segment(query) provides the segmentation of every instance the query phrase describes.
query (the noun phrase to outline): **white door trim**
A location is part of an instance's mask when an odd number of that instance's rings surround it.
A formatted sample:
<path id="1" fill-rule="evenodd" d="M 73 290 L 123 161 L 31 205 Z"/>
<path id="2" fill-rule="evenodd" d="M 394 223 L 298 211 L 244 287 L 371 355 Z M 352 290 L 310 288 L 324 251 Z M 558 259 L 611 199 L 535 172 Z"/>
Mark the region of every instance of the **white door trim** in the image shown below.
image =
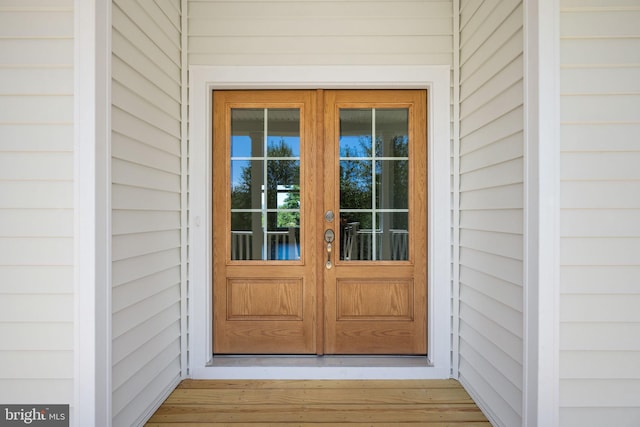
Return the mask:
<path id="1" fill-rule="evenodd" d="M 373 378 L 405 377 L 410 378 L 448 378 L 451 373 L 451 293 L 450 112 L 450 65 L 442 66 L 291 66 L 275 67 L 253 66 L 191 66 L 189 72 L 190 89 L 189 196 L 189 370 L 191 378 L 286 378 L 290 379 Z M 219 366 L 212 364 L 211 315 L 212 242 L 211 199 L 211 91 L 215 89 L 299 89 L 304 88 L 354 88 L 383 89 L 428 88 L 428 136 L 430 143 L 428 153 L 428 361 L 424 366 L 390 369 L 388 365 L 379 367 L 314 365 L 300 369 L 280 364 L 276 367 L 266 367 L 263 363 Z"/>

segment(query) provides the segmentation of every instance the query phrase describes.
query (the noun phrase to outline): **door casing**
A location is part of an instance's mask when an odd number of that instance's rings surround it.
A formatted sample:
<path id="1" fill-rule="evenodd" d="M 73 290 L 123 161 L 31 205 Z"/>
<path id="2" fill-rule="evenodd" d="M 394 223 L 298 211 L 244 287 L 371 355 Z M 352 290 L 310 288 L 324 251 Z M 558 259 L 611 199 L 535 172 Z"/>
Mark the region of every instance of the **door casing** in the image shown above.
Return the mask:
<path id="1" fill-rule="evenodd" d="M 450 229 L 450 82 L 450 66 L 320 66 L 250 67 L 194 66 L 190 70 L 191 93 L 190 148 L 190 244 L 189 366 L 192 378 L 448 378 L 451 374 L 451 315 L 450 302 L 452 294 L 450 250 L 433 250 L 451 246 Z M 428 243 L 429 344 L 430 354 L 423 364 L 408 366 L 388 364 L 379 367 L 357 362 L 349 366 L 321 364 L 297 369 L 298 361 L 274 363 L 280 366 L 265 370 L 263 360 L 247 361 L 240 367 L 211 356 L 211 279 L 212 275 L 210 234 L 211 230 L 211 154 L 210 91 L 216 89 L 290 89 L 303 88 L 314 89 L 319 87 L 330 88 L 427 88 L 430 94 L 428 102 L 429 118 L 428 138 L 431 143 L 428 155 L 429 182 Z"/>

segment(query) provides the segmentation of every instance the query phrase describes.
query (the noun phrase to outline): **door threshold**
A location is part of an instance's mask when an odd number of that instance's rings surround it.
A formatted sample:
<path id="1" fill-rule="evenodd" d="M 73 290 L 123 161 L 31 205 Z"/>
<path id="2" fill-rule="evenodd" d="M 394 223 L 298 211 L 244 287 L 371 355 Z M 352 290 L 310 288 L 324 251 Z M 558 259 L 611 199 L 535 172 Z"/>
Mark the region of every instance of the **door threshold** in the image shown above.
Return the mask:
<path id="1" fill-rule="evenodd" d="M 195 379 L 251 379 L 314 380 L 325 379 L 330 380 L 387 379 L 391 380 L 422 379 L 441 379 L 450 378 L 450 370 L 434 367 L 426 356 L 267 356 L 235 356 L 214 356 L 205 367 L 192 370 L 191 377 Z"/>

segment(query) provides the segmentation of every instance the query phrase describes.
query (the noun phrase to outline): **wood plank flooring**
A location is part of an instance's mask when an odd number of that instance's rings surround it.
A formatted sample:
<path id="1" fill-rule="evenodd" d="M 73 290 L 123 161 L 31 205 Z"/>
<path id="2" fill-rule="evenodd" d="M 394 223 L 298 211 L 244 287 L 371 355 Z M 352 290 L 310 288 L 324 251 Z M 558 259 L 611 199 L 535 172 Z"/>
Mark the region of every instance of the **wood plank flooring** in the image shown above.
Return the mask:
<path id="1" fill-rule="evenodd" d="M 264 381 L 185 380 L 174 391 L 147 423 L 147 427 L 206 426 L 249 427 L 262 426 L 344 426 L 362 427 L 366 426 L 405 427 L 424 425 L 432 427 L 457 426 L 490 427 L 489 422 L 459 383 L 453 380 L 369 381 Z"/>

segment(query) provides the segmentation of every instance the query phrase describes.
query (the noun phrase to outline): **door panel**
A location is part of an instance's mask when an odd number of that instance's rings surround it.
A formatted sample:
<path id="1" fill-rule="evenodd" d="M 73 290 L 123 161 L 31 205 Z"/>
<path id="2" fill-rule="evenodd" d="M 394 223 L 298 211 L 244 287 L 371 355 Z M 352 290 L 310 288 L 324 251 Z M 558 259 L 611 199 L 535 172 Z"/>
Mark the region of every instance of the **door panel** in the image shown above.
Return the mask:
<path id="1" fill-rule="evenodd" d="M 426 354 L 426 91 L 326 91 L 324 108 L 325 135 L 324 208 L 338 213 L 335 226 L 340 240 L 337 245 L 338 254 L 335 266 L 324 269 L 325 315 L 325 352 L 329 354 Z"/>
<path id="2" fill-rule="evenodd" d="M 307 354 L 316 352 L 316 318 L 317 270 L 313 253 L 316 243 L 315 220 L 315 202 L 316 172 L 312 158 L 315 154 L 315 91 L 220 91 L 213 94 L 214 125 L 213 140 L 213 258 L 214 272 L 213 295 L 214 318 L 213 333 L 214 352 L 218 354 Z"/>
<path id="3" fill-rule="evenodd" d="M 214 93 L 213 172 L 214 353 L 223 354 L 426 354 L 426 91 L 317 91 L 223 91 Z"/>

